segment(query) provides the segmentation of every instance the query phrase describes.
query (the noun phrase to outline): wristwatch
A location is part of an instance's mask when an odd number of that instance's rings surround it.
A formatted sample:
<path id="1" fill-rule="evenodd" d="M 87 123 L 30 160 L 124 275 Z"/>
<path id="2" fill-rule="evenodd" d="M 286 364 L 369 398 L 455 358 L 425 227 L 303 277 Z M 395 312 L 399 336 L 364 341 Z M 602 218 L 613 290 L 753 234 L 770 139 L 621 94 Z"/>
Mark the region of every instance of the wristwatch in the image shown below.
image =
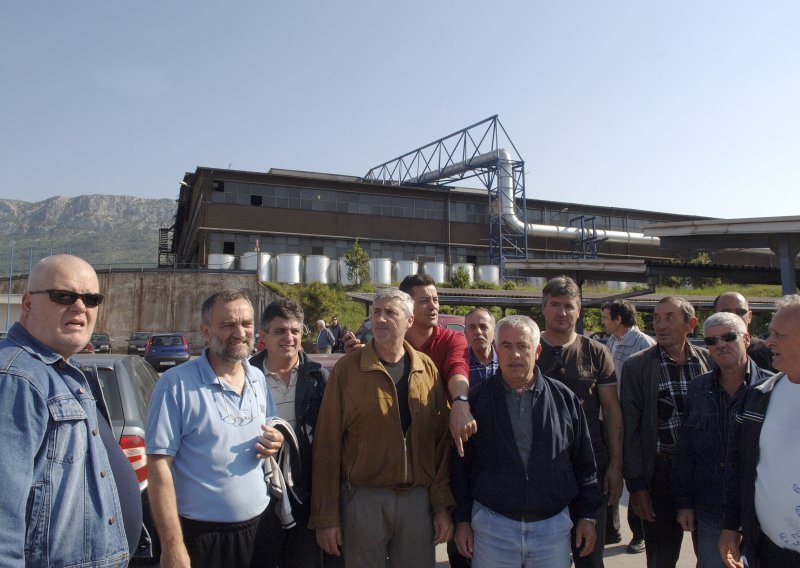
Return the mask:
<path id="1" fill-rule="evenodd" d="M 580 518 L 579 521 L 588 521 L 592 523 L 594 525 L 596 525 L 597 521 L 595 518 Z"/>
<path id="2" fill-rule="evenodd" d="M 454 397 L 453 398 L 453 402 L 458 401 L 468 402 L 468 396 L 464 395 L 459 395 Z"/>

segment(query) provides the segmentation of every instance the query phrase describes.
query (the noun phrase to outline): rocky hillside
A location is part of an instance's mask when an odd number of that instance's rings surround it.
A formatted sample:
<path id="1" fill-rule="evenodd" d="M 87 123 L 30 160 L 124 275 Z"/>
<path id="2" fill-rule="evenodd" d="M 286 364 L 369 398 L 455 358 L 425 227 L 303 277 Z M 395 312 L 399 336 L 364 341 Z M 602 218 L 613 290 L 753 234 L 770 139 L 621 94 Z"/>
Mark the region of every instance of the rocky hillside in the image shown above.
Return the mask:
<path id="1" fill-rule="evenodd" d="M 85 258 L 98 268 L 143 266 L 152 267 L 157 265 L 159 228 L 171 226 L 177 208 L 173 199 L 147 199 L 135 197 L 107 195 L 89 195 L 71 198 L 57 197 L 34 203 L 18 200 L 0 199 L 0 279 L 8 274 L 13 245 L 14 273 L 27 272 L 31 258 L 35 261 L 52 253 L 68 252 Z"/>

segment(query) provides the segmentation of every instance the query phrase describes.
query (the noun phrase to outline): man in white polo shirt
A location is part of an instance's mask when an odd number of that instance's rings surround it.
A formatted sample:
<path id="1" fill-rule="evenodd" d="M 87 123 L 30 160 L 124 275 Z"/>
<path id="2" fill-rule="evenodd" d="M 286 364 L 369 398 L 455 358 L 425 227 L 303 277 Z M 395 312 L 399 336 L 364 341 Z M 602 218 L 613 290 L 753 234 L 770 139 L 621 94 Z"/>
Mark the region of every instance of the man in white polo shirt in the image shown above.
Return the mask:
<path id="1" fill-rule="evenodd" d="M 744 566 L 738 552 L 741 541 L 749 568 L 779 568 L 800 566 L 800 426 L 797 417 L 800 406 L 800 295 L 785 295 L 777 303 L 777 311 L 770 325 L 770 333 L 766 343 L 773 355 L 773 366 L 780 372 L 762 382 L 749 386 L 735 413 L 730 432 L 725 470 L 722 531 L 719 542 L 720 555 L 728 567 Z"/>
<path id="2" fill-rule="evenodd" d="M 154 388 L 149 408 L 146 441 L 149 463 L 149 496 L 162 546 L 161 568 L 177 566 L 248 567 L 253 558 L 263 558 L 267 552 L 257 549 L 267 541 L 256 537 L 262 515 L 269 502 L 261 459 L 277 452 L 284 439 L 279 432 L 264 425 L 268 417 L 277 413 L 261 370 L 250 366 L 247 359 L 254 345 L 254 309 L 244 291 L 224 290 L 209 297 L 203 304 L 201 330 L 208 345 L 199 358 L 167 371 Z"/>

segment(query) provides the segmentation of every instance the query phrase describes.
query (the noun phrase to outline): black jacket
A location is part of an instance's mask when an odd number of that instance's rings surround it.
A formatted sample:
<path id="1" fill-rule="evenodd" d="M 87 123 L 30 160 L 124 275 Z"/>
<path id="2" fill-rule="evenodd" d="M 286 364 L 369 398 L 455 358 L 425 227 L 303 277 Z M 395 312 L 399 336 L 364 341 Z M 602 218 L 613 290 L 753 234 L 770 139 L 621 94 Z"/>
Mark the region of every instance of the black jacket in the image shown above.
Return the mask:
<path id="1" fill-rule="evenodd" d="M 457 505 L 454 516 L 456 522 L 470 521 L 473 499 L 501 515 L 537 514 L 546 517 L 557 514 L 567 506 L 579 518 L 594 518 L 602 500 L 597 481 L 597 472 L 587 422 L 577 397 L 564 385 L 543 375 L 537 370 L 532 411 L 533 431 L 533 445 L 526 471 L 515 441 L 505 399 L 505 384 L 500 373 L 478 385 L 470 392 L 469 399 L 472 413 L 478 424 L 478 431 L 465 444 L 465 456 L 461 459 L 453 447 L 451 462 L 451 486 Z"/>
<path id="2" fill-rule="evenodd" d="M 326 383 L 326 373 L 319 363 L 309 359 L 306 353 L 302 352 L 299 355 L 299 364 L 295 400 L 295 412 L 296 416 L 295 431 L 299 447 L 299 463 L 292 459 L 292 472 L 294 483 L 294 491 L 301 502 L 292 501 L 292 514 L 298 525 L 305 525 L 310 515 L 312 448 L 320 406 Z M 250 364 L 263 371 L 267 353 L 266 349 L 249 359 Z"/>

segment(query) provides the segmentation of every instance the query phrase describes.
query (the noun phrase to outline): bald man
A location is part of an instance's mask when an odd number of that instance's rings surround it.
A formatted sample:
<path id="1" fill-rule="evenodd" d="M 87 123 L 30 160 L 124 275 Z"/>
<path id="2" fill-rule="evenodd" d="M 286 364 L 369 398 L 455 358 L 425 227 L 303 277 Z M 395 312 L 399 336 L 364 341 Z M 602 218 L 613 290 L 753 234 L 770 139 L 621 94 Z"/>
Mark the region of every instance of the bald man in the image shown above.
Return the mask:
<path id="1" fill-rule="evenodd" d="M 102 299 L 95 270 L 82 259 L 68 255 L 53 255 L 38 262 L 32 269 L 22 301 L 20 318 L 0 345 L 0 437 L 3 441 L 0 464 L 3 489 L 0 493 L 0 526 L 4 527 L 0 545 L 0 566 L 124 566 L 138 543 L 143 518 L 137 478 L 112 433 L 98 383 L 86 377 L 69 358 L 88 344 Z"/>
<path id="2" fill-rule="evenodd" d="M 752 318 L 752 311 L 749 306 L 747 299 L 740 293 L 733 291 L 729 291 L 721 294 L 714 299 L 713 308 L 716 313 L 724 312 L 733 313 L 740 317 L 744 322 L 749 332 L 749 328 Z M 772 353 L 767 346 L 765 341 L 754 336 L 751 336 L 751 341 L 746 353 L 755 362 L 758 367 L 774 372 L 776 371 L 772 364 Z"/>

